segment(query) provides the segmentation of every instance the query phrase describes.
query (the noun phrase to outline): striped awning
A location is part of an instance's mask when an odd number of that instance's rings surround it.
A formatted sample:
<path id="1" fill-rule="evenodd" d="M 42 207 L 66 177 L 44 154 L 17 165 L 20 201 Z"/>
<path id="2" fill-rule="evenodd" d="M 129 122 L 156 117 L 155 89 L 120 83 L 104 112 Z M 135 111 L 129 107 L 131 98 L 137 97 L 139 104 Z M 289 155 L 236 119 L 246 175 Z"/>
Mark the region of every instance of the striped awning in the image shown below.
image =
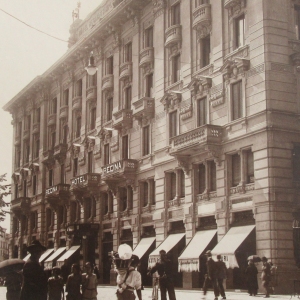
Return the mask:
<path id="1" fill-rule="evenodd" d="M 137 255 L 139 258 L 140 259 L 142 258 L 147 251 L 155 241 L 155 237 L 147 237 L 149 238 L 144 238 L 140 240 L 140 241 L 136 247 L 133 251 L 133 254 Z"/>

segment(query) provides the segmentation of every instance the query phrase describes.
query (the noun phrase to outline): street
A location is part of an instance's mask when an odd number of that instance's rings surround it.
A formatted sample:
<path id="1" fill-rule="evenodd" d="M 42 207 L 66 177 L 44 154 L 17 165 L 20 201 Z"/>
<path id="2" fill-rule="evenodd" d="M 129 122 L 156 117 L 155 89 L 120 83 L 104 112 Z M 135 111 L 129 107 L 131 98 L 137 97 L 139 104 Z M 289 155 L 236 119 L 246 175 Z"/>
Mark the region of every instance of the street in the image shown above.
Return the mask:
<path id="1" fill-rule="evenodd" d="M 187 295 L 189 300 L 197 300 L 201 299 L 202 291 L 196 290 L 176 290 L 176 294 L 177 300 L 186 300 Z M 103 300 L 112 300 L 116 299 L 114 294 L 115 292 L 115 288 L 111 286 L 98 286 L 98 298 L 96 299 Z M 226 292 L 227 299 L 232 300 L 251 300 L 265 297 L 263 294 L 258 294 L 255 298 L 248 295 L 247 293 L 230 291 L 231 292 Z M 143 297 L 143 300 L 148 300 L 152 298 L 151 296 L 152 290 L 151 288 L 145 288 L 142 293 Z M 291 299 L 290 295 L 271 295 L 270 298 L 281 300 L 286 299 Z M 0 287 L 0 299 L 6 299 L 6 287 Z M 209 300 L 213 300 L 214 296 L 212 291 L 208 291 L 206 299 Z M 297 296 L 294 296 L 292 299 L 297 299 Z M 221 297 L 218 298 L 221 299 Z"/>

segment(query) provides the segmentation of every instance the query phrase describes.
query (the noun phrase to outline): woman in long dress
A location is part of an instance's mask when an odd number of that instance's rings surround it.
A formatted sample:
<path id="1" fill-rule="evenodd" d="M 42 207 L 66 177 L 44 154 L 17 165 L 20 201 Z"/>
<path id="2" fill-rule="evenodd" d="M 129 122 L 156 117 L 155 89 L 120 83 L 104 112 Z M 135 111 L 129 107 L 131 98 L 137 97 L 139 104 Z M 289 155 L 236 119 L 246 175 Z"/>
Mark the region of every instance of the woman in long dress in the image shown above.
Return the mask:
<path id="1" fill-rule="evenodd" d="M 80 300 L 82 299 L 82 295 L 80 290 L 81 286 L 82 279 L 80 267 L 78 264 L 73 264 L 71 269 L 71 273 L 68 277 L 66 284 L 66 290 L 67 294 L 66 299 L 69 300 Z"/>
<path id="2" fill-rule="evenodd" d="M 256 296 L 258 288 L 258 282 L 257 277 L 258 271 L 252 259 L 250 259 L 248 263 L 248 265 L 245 271 L 246 277 L 246 282 L 248 290 L 250 296 Z"/>

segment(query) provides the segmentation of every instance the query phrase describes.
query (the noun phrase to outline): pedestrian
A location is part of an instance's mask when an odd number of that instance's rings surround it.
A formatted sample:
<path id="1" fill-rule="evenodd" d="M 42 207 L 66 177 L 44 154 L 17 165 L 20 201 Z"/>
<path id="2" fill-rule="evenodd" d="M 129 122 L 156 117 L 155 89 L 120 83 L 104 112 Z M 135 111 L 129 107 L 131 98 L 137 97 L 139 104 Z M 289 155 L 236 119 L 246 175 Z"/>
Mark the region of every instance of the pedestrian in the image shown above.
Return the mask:
<path id="1" fill-rule="evenodd" d="M 270 273 L 271 275 L 269 287 L 270 289 L 270 293 L 271 291 L 273 295 L 275 291 L 275 287 L 277 284 L 277 268 L 272 262 L 268 263 L 270 264 Z"/>
<path id="2" fill-rule="evenodd" d="M 23 279 L 23 287 L 22 285 L 20 300 L 47 300 L 47 278 L 46 274 L 43 269 L 39 263 L 39 259 L 42 254 L 46 249 L 38 240 L 34 240 L 31 245 L 27 247 L 27 250 L 31 255 L 29 259 L 25 264 L 22 271 Z"/>
<path id="3" fill-rule="evenodd" d="M 262 285 L 265 290 L 265 292 L 266 294 L 264 298 L 269 298 L 270 296 L 270 288 L 269 288 L 271 277 L 271 268 L 269 262 L 268 264 L 268 260 L 266 257 L 262 257 L 263 267 L 262 266 L 262 271 L 261 275 Z"/>
<path id="4" fill-rule="evenodd" d="M 253 259 L 251 259 L 248 261 L 248 265 L 245 271 L 246 284 L 248 289 L 248 292 L 250 296 L 255 296 L 257 295 L 258 287 L 258 282 L 257 277 L 258 271 L 253 261 Z"/>
<path id="5" fill-rule="evenodd" d="M 12 271 L 7 274 L 5 278 L 5 285 L 7 288 L 6 299 L 9 300 L 15 300 L 20 299 L 20 294 L 22 282 L 22 275 L 14 271 Z"/>
<path id="6" fill-rule="evenodd" d="M 96 264 L 95 264 L 93 270 L 93 272 L 96 276 L 98 281 L 100 278 L 100 273 L 98 268 Z"/>
<path id="7" fill-rule="evenodd" d="M 61 273 L 61 269 L 58 267 L 53 267 L 52 270 L 52 276 L 48 280 L 48 300 L 59 300 L 64 299 L 64 284 L 63 279 L 60 275 Z"/>
<path id="8" fill-rule="evenodd" d="M 216 272 L 217 274 L 217 269 L 216 262 L 213 260 L 212 255 L 210 250 L 208 250 L 205 255 L 206 255 L 207 259 L 206 266 L 206 271 L 205 278 L 203 286 L 203 299 L 205 299 L 209 284 L 211 283 L 213 288 L 215 298 L 213 299 L 218 300 L 219 292 L 217 281 Z"/>
<path id="9" fill-rule="evenodd" d="M 65 259 L 63 265 L 61 267 L 61 275 L 63 279 L 64 284 L 66 284 L 68 277 L 69 276 L 71 272 L 71 268 L 70 267 L 67 259 Z"/>
<path id="10" fill-rule="evenodd" d="M 66 300 L 80 300 L 82 299 L 82 295 L 80 290 L 81 286 L 82 279 L 80 267 L 78 264 L 73 264 L 71 268 L 71 273 L 68 277 L 66 284 L 66 291 L 67 293 Z"/>
<path id="11" fill-rule="evenodd" d="M 151 275 L 157 271 L 159 275 L 159 284 L 160 288 L 161 300 L 166 300 L 167 298 L 166 296 L 168 291 L 169 300 L 176 300 L 175 289 L 174 290 L 173 270 L 171 261 L 167 258 L 167 254 L 165 250 L 160 250 L 159 252 L 160 258 L 156 265 L 152 268 L 148 274 Z"/>
<path id="12" fill-rule="evenodd" d="M 85 300 L 97 300 L 97 285 L 98 283 L 96 275 L 93 272 L 92 266 L 90 262 L 85 263 L 85 267 L 86 273 L 82 274 L 82 299 Z"/>
<path id="13" fill-rule="evenodd" d="M 222 297 L 222 299 L 226 299 L 225 290 L 223 285 L 223 281 L 226 280 L 227 276 L 227 269 L 226 265 L 222 260 L 222 259 L 221 255 L 217 255 L 216 268 L 216 275 L 218 288 L 220 293 Z"/>
<path id="14" fill-rule="evenodd" d="M 137 294 L 139 300 L 142 300 L 142 282 L 141 273 L 137 269 L 139 262 L 138 256 L 132 254 L 132 248 L 126 244 L 121 244 L 118 249 L 118 253 L 114 254 L 113 259 L 114 264 L 116 268 L 117 274 L 117 290 L 116 292 L 117 300 L 135 300 L 136 296 L 135 297 L 134 290 L 135 290 Z"/>

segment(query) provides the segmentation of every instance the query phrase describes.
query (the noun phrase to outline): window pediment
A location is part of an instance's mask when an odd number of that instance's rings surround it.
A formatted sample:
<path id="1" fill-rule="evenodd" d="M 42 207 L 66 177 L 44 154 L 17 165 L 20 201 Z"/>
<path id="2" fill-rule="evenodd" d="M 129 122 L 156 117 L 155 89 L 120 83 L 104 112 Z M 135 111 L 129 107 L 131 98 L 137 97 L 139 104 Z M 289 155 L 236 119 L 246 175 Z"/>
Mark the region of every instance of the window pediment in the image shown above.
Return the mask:
<path id="1" fill-rule="evenodd" d="M 176 109 L 174 108 L 178 108 L 180 103 L 182 99 L 182 95 L 181 92 L 167 91 L 160 101 L 164 106 L 164 108 L 166 111 Z"/>
<path id="2" fill-rule="evenodd" d="M 251 60 L 243 58 L 237 57 L 233 60 L 229 60 L 231 59 L 226 60 L 222 67 L 220 68 L 220 72 L 223 74 L 225 82 L 228 84 L 231 78 L 238 79 L 236 78 L 241 77 L 245 76 L 245 72 L 249 70 L 250 65 L 250 61 Z"/>

